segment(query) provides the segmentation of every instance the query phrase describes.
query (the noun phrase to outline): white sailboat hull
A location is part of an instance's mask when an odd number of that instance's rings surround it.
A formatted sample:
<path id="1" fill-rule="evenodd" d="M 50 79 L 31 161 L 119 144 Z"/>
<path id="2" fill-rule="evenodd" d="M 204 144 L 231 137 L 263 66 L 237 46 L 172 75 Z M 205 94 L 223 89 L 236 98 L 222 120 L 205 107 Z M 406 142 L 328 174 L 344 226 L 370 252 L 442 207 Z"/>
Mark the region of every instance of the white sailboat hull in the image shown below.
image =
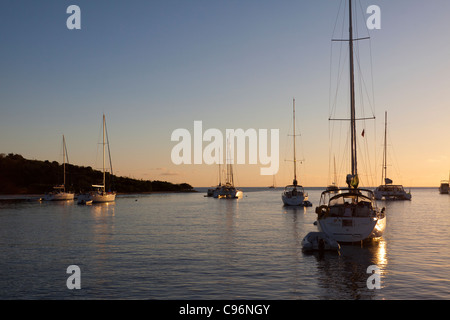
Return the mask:
<path id="1" fill-rule="evenodd" d="M 318 220 L 318 229 L 339 242 L 358 242 L 367 239 L 380 237 L 382 236 L 386 226 L 386 218 L 385 216 L 381 218 L 367 217 L 331 217 L 323 218 Z"/>
<path id="2" fill-rule="evenodd" d="M 44 196 L 44 200 L 47 201 L 59 201 L 74 200 L 74 195 L 73 193 L 61 192 L 59 193 L 55 193 L 47 194 Z"/>
<path id="3" fill-rule="evenodd" d="M 97 191 L 90 193 L 88 198 L 84 200 L 85 201 L 92 201 L 92 203 L 98 203 L 115 202 L 116 192 L 106 192 L 105 173 L 106 173 L 105 164 L 105 146 L 108 145 L 108 151 L 109 149 L 109 144 L 106 131 L 106 122 L 105 115 L 103 115 L 103 172 L 103 184 L 99 185 L 92 185 Z M 112 174 L 112 165 L 110 162 L 111 168 L 111 176 Z M 82 203 L 83 199 L 80 199 L 80 203 Z M 111 157 L 110 158 L 111 161 Z"/>
<path id="4" fill-rule="evenodd" d="M 100 203 L 111 202 L 115 201 L 116 193 L 96 193 L 92 195 L 90 201 L 91 199 L 93 203 Z"/>

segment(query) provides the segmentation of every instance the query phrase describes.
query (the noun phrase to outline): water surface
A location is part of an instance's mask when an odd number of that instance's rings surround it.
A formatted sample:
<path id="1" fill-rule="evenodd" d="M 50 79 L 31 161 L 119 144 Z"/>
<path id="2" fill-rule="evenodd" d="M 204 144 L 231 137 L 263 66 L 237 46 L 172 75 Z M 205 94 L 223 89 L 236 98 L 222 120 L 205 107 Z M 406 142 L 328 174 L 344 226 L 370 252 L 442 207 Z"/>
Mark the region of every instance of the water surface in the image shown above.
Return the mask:
<path id="1" fill-rule="evenodd" d="M 370 243 L 343 246 L 340 254 L 304 254 L 301 250 L 301 240 L 309 231 L 316 231 L 314 207 L 318 202 L 322 189 L 307 188 L 313 207 L 303 208 L 287 208 L 282 206 L 281 189 L 249 188 L 244 190 L 244 199 L 235 200 L 204 198 L 205 189 L 197 193 L 135 195 L 118 196 L 115 203 L 81 206 L 73 202 L 0 201 L 0 299 L 270 299 L 281 300 L 304 299 L 450 299 L 450 280 L 449 218 L 450 196 L 439 194 L 437 188 L 412 188 L 413 201 L 377 202 L 387 208 L 387 228 L 383 237 Z M 69 290 L 65 283 L 70 275 L 65 272 L 69 265 L 78 265 L 81 271 L 81 290 Z M 381 289 L 367 288 L 367 267 L 375 264 L 380 269 Z"/>

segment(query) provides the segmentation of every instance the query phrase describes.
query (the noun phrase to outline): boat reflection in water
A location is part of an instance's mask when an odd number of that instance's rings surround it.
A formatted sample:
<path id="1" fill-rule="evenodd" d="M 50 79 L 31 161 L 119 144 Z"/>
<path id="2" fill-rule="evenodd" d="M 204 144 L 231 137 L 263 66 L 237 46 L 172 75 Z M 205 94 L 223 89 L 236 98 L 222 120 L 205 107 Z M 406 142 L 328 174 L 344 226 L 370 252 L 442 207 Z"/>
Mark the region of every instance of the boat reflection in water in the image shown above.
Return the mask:
<path id="1" fill-rule="evenodd" d="M 297 252 L 297 261 L 298 265 L 303 265 L 312 259 L 315 260 L 316 270 L 312 272 L 318 275 L 317 282 L 314 286 L 319 289 L 315 291 L 314 296 L 321 300 L 336 299 L 363 299 L 367 300 L 378 299 L 384 291 L 368 288 L 367 282 L 372 273 L 368 268 L 375 266 L 376 272 L 379 276 L 381 289 L 386 286 L 385 280 L 388 274 L 387 270 L 388 266 L 387 243 L 383 236 L 375 239 L 369 239 L 355 243 L 341 243 L 339 251 L 329 251 Z M 301 228 L 307 215 L 303 214 L 306 208 L 283 207 L 283 212 L 292 226 L 291 241 L 296 243 L 297 247 L 301 248 L 301 240 L 308 232 Z M 294 284 L 293 286 L 305 286 L 305 279 L 302 277 L 302 281 Z"/>
<path id="2" fill-rule="evenodd" d="M 350 299 L 372 299 L 379 296 L 380 290 L 369 288 L 368 282 L 372 274 L 373 268 L 378 276 L 380 289 L 386 286 L 384 281 L 387 271 L 388 259 L 387 261 L 386 243 L 384 239 L 378 238 L 379 239 L 367 240 L 362 244 L 342 244 L 339 255 L 329 252 L 315 253 L 313 254 L 317 260 L 317 267 L 322 275 L 319 279 L 319 286 L 323 289 L 320 299 L 336 299 L 336 297 L 346 297 Z"/>

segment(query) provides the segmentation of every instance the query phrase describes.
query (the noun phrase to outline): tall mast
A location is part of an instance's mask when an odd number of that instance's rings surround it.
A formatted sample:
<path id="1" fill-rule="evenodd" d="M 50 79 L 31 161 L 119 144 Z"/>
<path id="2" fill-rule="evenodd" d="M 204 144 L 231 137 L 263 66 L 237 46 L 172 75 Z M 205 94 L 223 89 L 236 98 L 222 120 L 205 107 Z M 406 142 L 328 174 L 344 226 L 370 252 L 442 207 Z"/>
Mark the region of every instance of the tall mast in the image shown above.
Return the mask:
<path id="1" fill-rule="evenodd" d="M 356 139 L 356 127 L 355 104 L 355 99 L 354 78 L 353 45 L 353 39 L 352 16 L 352 2 L 353 1 L 349 0 L 349 42 L 350 64 L 350 86 L 351 108 L 351 138 L 352 160 L 352 176 L 357 176 L 357 160 Z"/>
<path id="2" fill-rule="evenodd" d="M 66 155 L 65 150 L 66 152 L 65 143 L 65 138 L 63 134 L 63 192 L 65 192 L 65 165 Z"/>
<path id="3" fill-rule="evenodd" d="M 234 181 L 233 177 L 232 164 L 231 154 L 230 141 L 231 136 L 230 134 L 227 140 L 227 165 L 226 183 L 229 184 L 230 184 L 234 186 Z"/>
<path id="4" fill-rule="evenodd" d="M 385 111 L 385 129 L 384 146 L 384 153 L 383 157 L 384 165 L 384 178 L 382 181 L 382 185 L 384 181 L 385 186 L 386 185 L 387 171 L 387 111 Z"/>
<path id="5" fill-rule="evenodd" d="M 295 136 L 296 132 L 295 127 L 295 98 L 293 98 L 293 146 L 294 160 L 293 158 L 294 164 L 294 176 L 293 185 L 295 186 L 297 185 L 296 172 L 296 153 L 295 144 L 296 146 L 295 140 Z"/>
<path id="6" fill-rule="evenodd" d="M 219 160 L 219 186 L 221 186 L 222 173 L 221 168 L 221 162 L 223 158 L 223 155 L 219 155 L 220 159 Z"/>
<path id="7" fill-rule="evenodd" d="M 105 192 L 105 116 L 103 113 L 103 192 Z"/>
<path id="8" fill-rule="evenodd" d="M 336 166 L 335 155 L 334 158 L 334 180 L 333 184 L 336 185 L 337 183 L 337 177 L 336 170 Z"/>

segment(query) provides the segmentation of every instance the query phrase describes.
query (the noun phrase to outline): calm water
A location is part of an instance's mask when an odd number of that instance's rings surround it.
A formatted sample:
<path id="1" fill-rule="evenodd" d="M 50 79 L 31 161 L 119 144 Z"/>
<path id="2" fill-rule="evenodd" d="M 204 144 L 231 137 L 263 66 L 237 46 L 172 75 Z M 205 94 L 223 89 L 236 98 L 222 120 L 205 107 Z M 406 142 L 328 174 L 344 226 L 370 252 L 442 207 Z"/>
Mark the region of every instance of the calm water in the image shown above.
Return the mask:
<path id="1" fill-rule="evenodd" d="M 450 195 L 439 195 L 438 189 L 412 189 L 413 199 L 409 202 L 379 202 L 379 206 L 387 206 L 387 228 L 383 238 L 364 245 L 343 245 L 340 255 L 332 253 L 308 255 L 301 252 L 301 240 L 310 231 L 316 231 L 314 206 L 318 204 L 321 189 L 308 189 L 313 208 L 282 208 L 281 189 L 265 189 L 245 189 L 244 199 L 228 200 L 205 198 L 203 192 L 186 194 L 162 194 L 118 196 L 114 204 L 104 205 L 80 206 L 73 202 L 61 203 L 22 201 L 0 201 L 0 299 L 271 299 L 280 300 L 303 299 L 450 299 Z M 65 283 L 70 275 L 65 272 L 69 265 L 78 265 L 81 271 L 81 290 L 69 290 Z M 381 289 L 368 289 L 366 283 L 369 276 L 366 272 L 369 265 L 377 265 L 381 271 Z"/>

